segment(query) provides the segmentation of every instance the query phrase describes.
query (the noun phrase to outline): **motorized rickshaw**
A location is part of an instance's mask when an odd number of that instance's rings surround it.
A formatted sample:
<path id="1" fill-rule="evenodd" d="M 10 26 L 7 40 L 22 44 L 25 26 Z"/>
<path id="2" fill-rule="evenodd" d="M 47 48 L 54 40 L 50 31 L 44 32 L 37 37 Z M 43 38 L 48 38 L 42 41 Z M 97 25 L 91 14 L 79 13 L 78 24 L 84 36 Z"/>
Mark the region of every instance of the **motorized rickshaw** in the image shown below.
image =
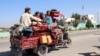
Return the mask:
<path id="1" fill-rule="evenodd" d="M 51 31 L 50 29 L 49 29 L 47 24 L 43 22 L 43 24 L 41 25 L 30 25 L 30 27 L 28 28 L 27 29 L 17 33 L 19 34 L 15 36 L 13 33 L 13 31 L 11 31 L 10 41 L 11 43 L 11 52 L 13 53 L 15 51 L 18 53 L 15 55 L 20 56 L 22 56 L 23 51 L 27 52 L 28 53 L 35 53 L 39 55 L 40 56 L 46 55 L 48 52 L 48 47 L 57 46 L 55 45 L 59 46 L 57 45 L 65 47 L 70 47 L 71 41 L 72 40 L 68 37 L 68 33 L 64 31 L 63 31 L 57 26 L 52 27 Z M 63 42 L 60 40 L 61 34 L 63 34 L 63 40 L 64 38 Z M 32 31 L 28 30 L 30 28 L 34 31 Z M 17 26 L 18 28 L 18 25 Z"/>

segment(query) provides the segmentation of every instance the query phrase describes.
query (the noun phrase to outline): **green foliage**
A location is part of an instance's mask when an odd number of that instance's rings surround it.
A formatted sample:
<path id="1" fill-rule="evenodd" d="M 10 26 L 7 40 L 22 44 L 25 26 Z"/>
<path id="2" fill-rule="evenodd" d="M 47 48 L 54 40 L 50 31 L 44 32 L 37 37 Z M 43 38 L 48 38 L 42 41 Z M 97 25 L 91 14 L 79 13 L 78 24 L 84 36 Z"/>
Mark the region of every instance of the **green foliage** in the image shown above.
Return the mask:
<path id="1" fill-rule="evenodd" d="M 82 29 L 85 30 L 87 30 L 87 28 Z"/>
<path id="2" fill-rule="evenodd" d="M 77 27 L 78 23 L 79 25 L 79 20 L 75 20 L 73 23 L 73 26 L 76 27 Z"/>
<path id="3" fill-rule="evenodd" d="M 99 24 L 95 27 L 100 28 L 100 24 Z"/>
<path id="4" fill-rule="evenodd" d="M 88 28 L 92 28 L 93 26 L 92 22 L 88 19 L 87 20 L 86 27 Z"/>
<path id="5" fill-rule="evenodd" d="M 2 29 L 2 32 L 5 31 L 9 32 L 11 30 L 9 28 L 0 28 L 1 29 Z"/>
<path id="6" fill-rule="evenodd" d="M 72 31 L 72 29 L 69 29 L 69 31 Z"/>
<path id="7" fill-rule="evenodd" d="M 79 30 L 83 30 L 81 27 Z"/>
<path id="8" fill-rule="evenodd" d="M 78 23 L 79 25 L 80 19 L 80 14 L 76 13 L 74 15 L 73 13 L 71 17 L 76 19 L 75 20 L 73 23 L 73 26 L 76 27 L 77 27 Z"/>
<path id="9" fill-rule="evenodd" d="M 71 17 L 74 18 L 76 19 L 74 20 L 80 20 L 80 14 L 76 13 L 74 15 L 73 13 Z"/>

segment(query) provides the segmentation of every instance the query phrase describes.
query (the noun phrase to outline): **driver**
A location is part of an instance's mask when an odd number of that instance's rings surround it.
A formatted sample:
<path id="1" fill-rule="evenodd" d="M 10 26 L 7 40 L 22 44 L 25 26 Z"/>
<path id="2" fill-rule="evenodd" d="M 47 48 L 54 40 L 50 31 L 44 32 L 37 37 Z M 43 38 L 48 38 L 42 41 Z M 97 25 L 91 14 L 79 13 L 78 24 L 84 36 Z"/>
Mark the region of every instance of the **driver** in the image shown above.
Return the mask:
<path id="1" fill-rule="evenodd" d="M 48 11 L 46 12 L 46 16 L 45 20 L 48 25 L 49 29 L 51 29 L 56 26 L 57 26 L 57 24 L 53 22 L 51 15 L 50 17 L 50 12 L 52 11 Z"/>

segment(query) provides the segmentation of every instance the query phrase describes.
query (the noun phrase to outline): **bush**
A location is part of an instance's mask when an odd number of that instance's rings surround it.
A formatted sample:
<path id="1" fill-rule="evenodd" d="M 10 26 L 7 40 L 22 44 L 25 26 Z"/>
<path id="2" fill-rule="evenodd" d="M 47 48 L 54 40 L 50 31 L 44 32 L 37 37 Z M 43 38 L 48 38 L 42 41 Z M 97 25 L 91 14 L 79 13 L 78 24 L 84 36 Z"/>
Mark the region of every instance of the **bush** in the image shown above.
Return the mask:
<path id="1" fill-rule="evenodd" d="M 83 28 L 83 30 L 87 30 L 87 28 Z"/>
<path id="2" fill-rule="evenodd" d="M 76 19 L 75 20 L 73 23 L 73 26 L 76 27 L 77 27 L 78 23 L 79 25 L 80 19 L 80 14 L 76 13 L 74 15 L 73 13 L 71 17 Z"/>
<path id="3" fill-rule="evenodd" d="M 72 29 L 69 29 L 69 31 L 72 31 Z"/>
<path id="4" fill-rule="evenodd" d="M 97 28 L 100 28 L 100 25 L 97 25 Z"/>
<path id="5" fill-rule="evenodd" d="M 83 30 L 81 27 L 79 30 Z"/>
<path id="6" fill-rule="evenodd" d="M 78 23 L 79 25 L 79 20 L 75 20 L 73 23 L 73 26 L 76 27 L 77 27 Z"/>
<path id="7" fill-rule="evenodd" d="M 93 27 L 93 26 L 92 22 L 88 19 L 87 20 L 86 27 L 89 29 Z"/>

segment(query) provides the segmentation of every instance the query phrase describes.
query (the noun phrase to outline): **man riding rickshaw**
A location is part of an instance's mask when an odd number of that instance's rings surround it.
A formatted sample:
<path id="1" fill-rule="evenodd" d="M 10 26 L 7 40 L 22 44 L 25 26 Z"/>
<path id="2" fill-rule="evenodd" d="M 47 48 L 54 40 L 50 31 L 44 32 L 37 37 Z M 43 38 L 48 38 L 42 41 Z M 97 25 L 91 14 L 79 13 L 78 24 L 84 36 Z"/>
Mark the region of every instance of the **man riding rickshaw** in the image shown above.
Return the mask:
<path id="1" fill-rule="evenodd" d="M 57 21 L 53 18 L 56 17 L 60 16 L 60 14 L 54 10 L 49 11 L 47 12 L 45 20 L 39 19 L 42 17 L 36 17 L 32 15 L 31 14 L 30 8 L 25 8 L 25 12 L 26 13 L 22 14 L 20 21 L 20 25 L 15 25 L 15 28 L 13 27 L 11 28 L 14 28 L 11 32 L 11 39 L 10 37 L 11 45 L 11 50 L 15 48 L 15 46 L 18 51 L 19 49 L 18 54 L 18 56 L 21 56 L 23 50 L 25 50 L 25 51 L 30 53 L 31 51 L 31 53 L 34 52 L 41 56 L 41 55 L 45 55 L 48 51 L 48 47 L 55 46 L 60 43 L 65 47 L 69 47 L 69 46 L 71 42 L 71 38 L 70 40 L 66 35 L 65 28 L 60 26 L 60 28 L 58 24 L 59 23 L 54 22 Z M 64 41 L 64 39 L 65 39 L 68 38 L 67 40 L 69 41 Z M 60 37 L 61 35 L 63 35 L 63 38 L 62 36 L 60 41 Z M 44 21 L 46 22 L 43 22 Z"/>

